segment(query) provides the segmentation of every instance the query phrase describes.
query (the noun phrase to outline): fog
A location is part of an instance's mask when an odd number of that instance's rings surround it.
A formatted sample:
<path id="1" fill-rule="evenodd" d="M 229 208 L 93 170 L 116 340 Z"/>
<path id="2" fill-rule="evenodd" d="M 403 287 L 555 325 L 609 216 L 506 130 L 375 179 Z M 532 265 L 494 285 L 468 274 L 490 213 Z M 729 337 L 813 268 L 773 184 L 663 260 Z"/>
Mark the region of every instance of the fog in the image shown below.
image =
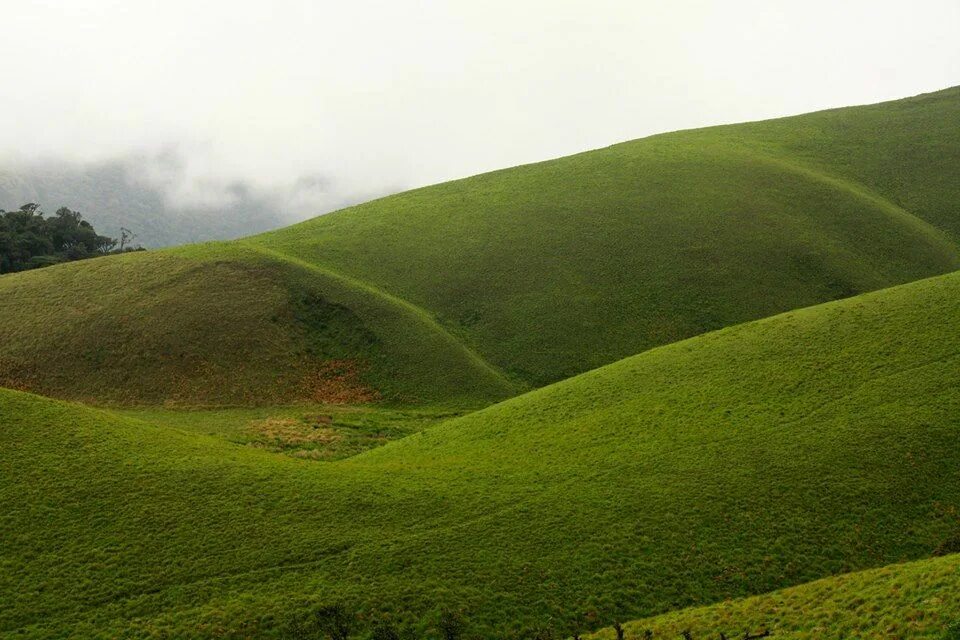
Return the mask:
<path id="1" fill-rule="evenodd" d="M 162 190 L 171 205 L 215 210 L 235 203 L 237 186 L 272 197 L 291 219 L 306 217 L 363 197 L 562 155 L 663 131 L 792 114 L 828 107 L 892 99 L 960 84 L 960 4 L 957 0 L 902 2 L 855 1 L 835 2 L 560 1 L 426 2 L 189 1 L 87 0 L 72 2 L 0 0 L 1 164 L 6 167 L 47 161 L 89 163 L 136 158 L 136 176 Z"/>

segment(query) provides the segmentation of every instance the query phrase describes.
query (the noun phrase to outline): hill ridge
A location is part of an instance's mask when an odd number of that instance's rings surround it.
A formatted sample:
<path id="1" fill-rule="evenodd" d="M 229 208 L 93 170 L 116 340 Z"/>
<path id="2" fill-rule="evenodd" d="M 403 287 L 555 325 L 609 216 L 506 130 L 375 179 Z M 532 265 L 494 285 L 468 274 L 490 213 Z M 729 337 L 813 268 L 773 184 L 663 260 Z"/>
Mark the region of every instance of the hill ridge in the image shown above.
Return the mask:
<path id="1" fill-rule="evenodd" d="M 930 96 L 758 122 L 668 133 L 396 194 L 242 241 L 147 252 L 131 278 L 131 262 L 108 259 L 17 276 L 0 278 L 0 382 L 51 395 L 106 403 L 269 404 L 314 398 L 480 406 L 526 389 L 546 385 L 662 345 L 731 325 L 960 269 L 960 183 L 952 178 L 960 158 L 960 90 Z M 52 331 L 39 318 L 56 317 L 66 309 L 71 321 L 55 327 L 60 358 L 49 357 Z M 167 271 L 192 259 L 201 261 L 193 278 L 176 278 Z M 216 351 L 202 347 L 212 334 L 229 337 L 233 345 Z M 138 330 L 115 320 L 132 313 Z M 152 304 L 157 290 L 169 298 L 167 305 Z M 227 389 L 226 397 L 212 398 L 211 388 Z M 154 358 L 152 368 L 133 351 Z M 260 267 L 272 260 L 273 273 Z"/>
<path id="2" fill-rule="evenodd" d="M 245 240 L 239 241 L 242 245 L 262 254 L 286 261 L 308 270 L 320 273 L 380 298 L 391 304 L 404 309 L 435 331 L 451 344 L 455 344 L 466 354 L 468 358 L 508 387 L 514 387 L 517 383 L 508 379 L 504 373 L 494 366 L 468 345 L 458 338 L 433 317 L 427 310 L 417 306 L 405 299 L 357 278 L 346 275 L 326 265 L 308 262 L 284 252 Z"/>
<path id="3" fill-rule="evenodd" d="M 832 576 L 771 592 L 694 608 L 676 610 L 648 618 L 628 622 L 623 625 L 626 639 L 645 638 L 648 631 L 656 638 L 676 638 L 686 631 L 695 639 L 714 638 L 722 631 L 732 638 L 747 631 L 753 633 L 768 631 L 778 638 L 846 640 L 850 638 L 928 638 L 940 640 L 949 624 L 955 629 L 960 622 L 960 603 L 956 599 L 944 598 L 944 594 L 960 590 L 960 553 L 947 556 L 901 563 Z M 614 632 L 606 629 L 586 637 L 598 640 L 613 640 Z"/>
<path id="4" fill-rule="evenodd" d="M 866 185 L 858 181 L 831 174 L 825 169 L 812 167 L 796 159 L 781 156 L 767 155 L 766 159 L 778 165 L 798 172 L 852 194 L 876 206 L 882 210 L 888 211 L 891 216 L 901 220 L 933 238 L 952 249 L 956 246 L 950 237 L 944 232 L 907 209 L 893 202 L 872 190 Z M 764 154 L 759 154 L 755 157 L 764 158 Z"/>

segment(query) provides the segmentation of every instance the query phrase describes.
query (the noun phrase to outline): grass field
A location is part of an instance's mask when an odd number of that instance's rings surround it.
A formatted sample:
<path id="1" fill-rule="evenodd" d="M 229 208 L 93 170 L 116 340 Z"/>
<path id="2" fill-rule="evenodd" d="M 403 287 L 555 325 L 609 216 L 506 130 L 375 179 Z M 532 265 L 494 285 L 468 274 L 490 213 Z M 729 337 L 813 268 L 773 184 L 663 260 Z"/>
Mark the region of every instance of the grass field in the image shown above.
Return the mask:
<path id="1" fill-rule="evenodd" d="M 624 625 L 625 637 L 629 639 L 681 638 L 685 630 L 695 640 L 718 639 L 723 632 L 728 638 L 742 638 L 744 633 L 758 634 L 766 630 L 775 638 L 789 640 L 848 640 L 852 638 L 896 638 L 953 640 L 960 632 L 960 555 L 920 561 L 828 578 L 770 594 L 705 607 L 679 611 Z M 616 634 L 611 628 L 592 636 L 597 640 L 613 640 Z M 945 631 L 952 628 L 953 636 Z"/>
<path id="2" fill-rule="evenodd" d="M 960 88 L 904 100 L 770 121 L 666 134 L 556 160 L 496 172 L 391 196 L 247 240 L 101 259 L 0 278 L 0 384 L 57 397 L 111 405 L 248 406 L 309 402 L 476 407 L 690 336 L 772 314 L 960 269 L 957 163 L 960 155 Z"/>
<path id="3" fill-rule="evenodd" d="M 295 620 L 322 604 L 342 603 L 363 629 L 384 616 L 424 633 L 435 627 L 439 609 L 461 610 L 471 634 L 518 636 L 538 630 L 567 633 L 585 620 L 589 628 L 767 592 L 829 576 L 928 557 L 960 546 L 960 280 L 957 273 L 718 331 L 651 351 L 436 426 L 343 460 L 319 463 L 231 440 L 222 420 L 203 433 L 202 423 L 146 411 L 138 415 L 65 403 L 15 391 L 0 391 L 0 448 L 0 633 L 12 637 L 284 637 Z"/>

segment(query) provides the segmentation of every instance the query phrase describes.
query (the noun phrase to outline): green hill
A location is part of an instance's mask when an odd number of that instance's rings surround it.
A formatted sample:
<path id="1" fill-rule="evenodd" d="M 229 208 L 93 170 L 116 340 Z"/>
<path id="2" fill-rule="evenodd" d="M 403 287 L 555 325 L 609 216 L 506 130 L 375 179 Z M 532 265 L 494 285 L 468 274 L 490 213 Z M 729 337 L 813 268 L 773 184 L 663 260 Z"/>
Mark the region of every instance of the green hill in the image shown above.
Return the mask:
<path id="1" fill-rule="evenodd" d="M 426 309 L 474 345 L 491 363 L 534 385 L 555 381 L 678 339 L 757 318 L 960 268 L 957 245 L 960 236 L 960 182 L 955 177 L 960 155 L 960 89 L 956 88 L 905 100 L 756 123 L 718 127 L 660 135 L 552 161 L 514 168 L 388 197 L 255 238 L 257 242 L 372 283 Z"/>
<path id="2" fill-rule="evenodd" d="M 474 633 L 510 635 L 537 628 L 568 632 L 577 619 L 592 627 L 765 592 L 841 573 L 918 559 L 960 548 L 960 274 L 953 274 L 738 326 L 653 350 L 451 421 L 346 460 L 328 463 L 301 460 L 103 410 L 0 390 L 0 540 L 0 632 L 12 637 L 119 636 L 279 637 L 313 607 L 338 602 L 362 616 L 364 626 L 382 615 L 429 629 L 439 607 L 462 609 Z"/>
<path id="3" fill-rule="evenodd" d="M 117 403 L 275 404 L 301 401 L 363 403 L 384 397 L 393 400 L 484 402 L 513 393 L 516 388 L 422 311 L 382 292 L 321 269 L 233 242 L 91 260 L 82 268 L 52 268 L 0 278 L 0 385 L 84 400 Z"/>
<path id="4" fill-rule="evenodd" d="M 391 196 L 247 240 L 65 266 L 0 279 L 0 378 L 6 385 L 59 397 L 108 403 L 257 404 L 328 398 L 479 405 L 582 372 L 656 346 L 767 315 L 960 269 L 959 187 L 953 172 L 960 153 L 960 87 L 905 100 L 777 120 L 660 135 L 552 161 L 500 171 Z"/>
<path id="5" fill-rule="evenodd" d="M 766 630 L 780 640 L 833 640 L 897 638 L 951 640 L 960 632 L 960 601 L 953 594 L 960 593 L 960 554 L 943 558 L 919 561 L 833 577 L 765 595 L 676 612 L 624 625 L 625 637 L 631 639 L 652 638 L 675 639 L 686 630 L 696 640 L 717 639 L 722 632 L 729 638 L 742 638 L 744 633 L 758 634 Z M 612 629 L 596 634 L 595 639 L 613 640 L 615 634 Z M 954 635 L 947 635 L 946 629 L 953 629 Z"/>

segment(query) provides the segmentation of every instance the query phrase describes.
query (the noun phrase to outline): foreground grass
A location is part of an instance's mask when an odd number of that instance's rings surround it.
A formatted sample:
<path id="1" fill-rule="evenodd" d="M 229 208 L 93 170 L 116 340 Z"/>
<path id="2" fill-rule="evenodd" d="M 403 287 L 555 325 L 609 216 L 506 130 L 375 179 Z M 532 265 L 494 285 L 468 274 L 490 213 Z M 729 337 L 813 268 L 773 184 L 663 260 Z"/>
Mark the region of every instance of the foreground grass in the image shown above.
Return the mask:
<path id="1" fill-rule="evenodd" d="M 347 459 L 325 464 L 234 444 L 223 438 L 155 424 L 147 413 L 141 418 L 0 390 L 0 567 L 0 632 L 11 636 L 284 637 L 292 621 L 323 604 L 342 603 L 366 625 L 385 616 L 428 634 L 441 607 L 463 611 L 473 634 L 517 637 L 537 629 L 567 634 L 585 618 L 593 627 L 771 591 L 832 575 L 931 556 L 960 544 L 960 273 L 746 324 L 654 350 L 439 425 Z"/>
<path id="2" fill-rule="evenodd" d="M 768 630 L 776 639 L 803 640 L 828 640 L 910 638 L 948 639 L 947 628 L 954 627 L 960 631 L 960 555 L 919 561 L 833 577 L 757 597 L 729 601 L 710 606 L 678 611 L 623 625 L 627 639 L 660 638 L 674 640 L 686 631 L 695 640 L 717 640 L 722 632 L 729 638 L 742 638 L 744 633 L 757 634 Z M 616 636 L 611 628 L 591 636 L 597 640 L 612 640 Z"/>
<path id="3" fill-rule="evenodd" d="M 103 259 L 0 278 L 0 384 L 56 397 L 116 405 L 272 405 L 305 401 L 478 407 L 666 343 L 760 317 L 950 271 L 960 268 L 957 165 L 960 159 L 960 88 L 910 99 L 771 121 L 666 134 L 547 162 L 505 170 L 396 195 L 247 240 Z"/>

